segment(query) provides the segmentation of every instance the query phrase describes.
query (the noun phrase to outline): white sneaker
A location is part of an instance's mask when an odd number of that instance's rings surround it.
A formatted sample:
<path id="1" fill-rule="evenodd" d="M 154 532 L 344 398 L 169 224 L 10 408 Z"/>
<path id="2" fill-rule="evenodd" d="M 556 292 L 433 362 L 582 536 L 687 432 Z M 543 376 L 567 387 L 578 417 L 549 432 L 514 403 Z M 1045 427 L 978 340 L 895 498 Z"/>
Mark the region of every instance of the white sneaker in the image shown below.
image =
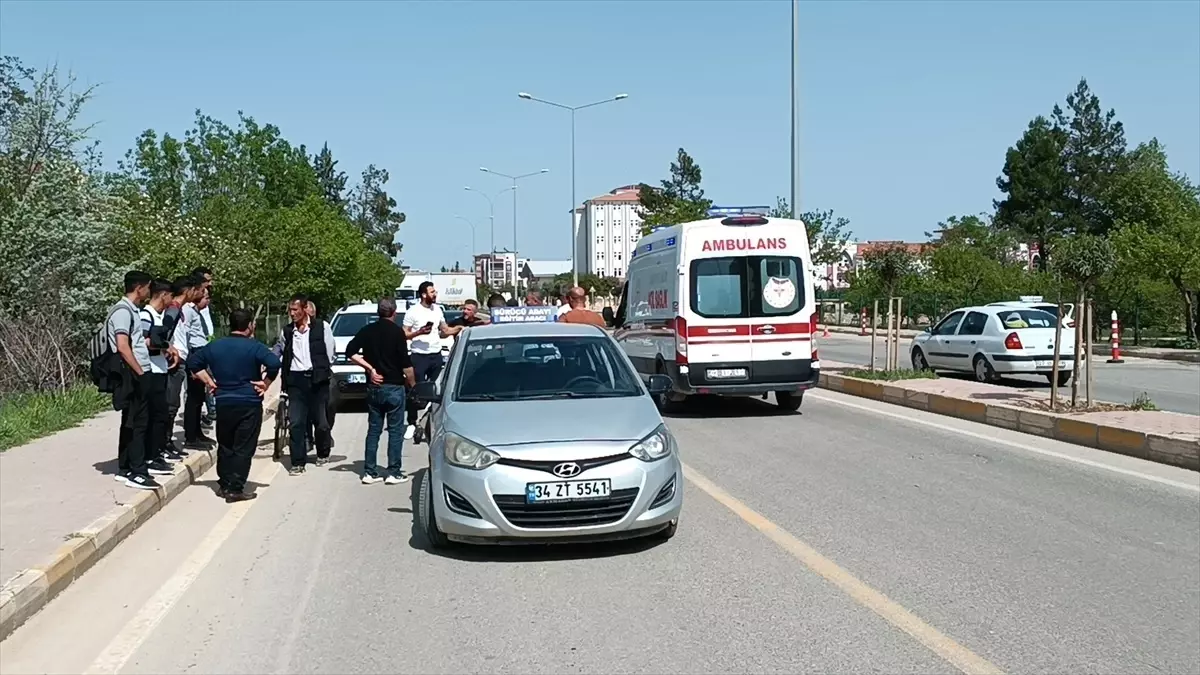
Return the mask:
<path id="1" fill-rule="evenodd" d="M 406 474 L 399 477 L 393 476 L 388 476 L 385 481 L 385 484 L 389 485 L 393 485 L 405 483 L 410 480 L 410 476 Z"/>
<path id="2" fill-rule="evenodd" d="M 416 430 L 415 425 L 408 425 L 405 430 L 404 436 L 405 440 L 413 440 Z"/>
<path id="3" fill-rule="evenodd" d="M 384 480 L 378 476 L 370 476 L 364 475 L 361 480 L 362 484 L 366 485 L 375 484 Z"/>

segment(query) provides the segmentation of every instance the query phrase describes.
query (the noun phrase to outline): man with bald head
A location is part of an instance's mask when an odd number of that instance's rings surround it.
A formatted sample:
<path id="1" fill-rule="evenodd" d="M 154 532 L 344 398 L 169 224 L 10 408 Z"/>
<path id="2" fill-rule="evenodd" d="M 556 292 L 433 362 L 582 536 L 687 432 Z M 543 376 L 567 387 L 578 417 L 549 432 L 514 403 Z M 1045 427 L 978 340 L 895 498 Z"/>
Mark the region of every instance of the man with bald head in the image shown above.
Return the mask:
<path id="1" fill-rule="evenodd" d="M 589 324 L 603 328 L 607 327 L 602 315 L 586 309 L 586 291 L 581 287 L 576 286 L 570 289 L 567 294 L 570 310 L 558 317 L 557 322 Z"/>

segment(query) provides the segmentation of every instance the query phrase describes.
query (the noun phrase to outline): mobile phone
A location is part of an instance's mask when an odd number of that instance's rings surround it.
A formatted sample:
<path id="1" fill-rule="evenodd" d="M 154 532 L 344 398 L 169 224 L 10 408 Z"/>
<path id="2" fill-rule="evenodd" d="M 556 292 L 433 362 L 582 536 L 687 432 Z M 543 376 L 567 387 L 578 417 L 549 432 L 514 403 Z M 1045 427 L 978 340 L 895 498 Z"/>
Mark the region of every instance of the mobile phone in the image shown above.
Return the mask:
<path id="1" fill-rule="evenodd" d="M 427 329 L 432 329 L 432 328 L 434 325 L 435 324 L 431 321 L 425 325 L 426 330 Z"/>

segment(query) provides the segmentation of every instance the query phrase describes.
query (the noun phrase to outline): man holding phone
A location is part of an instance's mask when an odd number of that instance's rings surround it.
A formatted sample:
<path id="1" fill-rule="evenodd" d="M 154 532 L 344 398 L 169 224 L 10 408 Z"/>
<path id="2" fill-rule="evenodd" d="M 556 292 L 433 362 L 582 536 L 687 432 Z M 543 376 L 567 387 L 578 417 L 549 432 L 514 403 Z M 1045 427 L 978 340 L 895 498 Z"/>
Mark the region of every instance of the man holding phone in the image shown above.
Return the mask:
<path id="1" fill-rule="evenodd" d="M 443 364 L 441 353 L 441 339 L 456 335 L 463 330 L 461 326 L 447 326 L 442 308 L 436 304 L 437 292 L 432 282 L 427 281 L 420 284 L 418 288 L 419 302 L 408 309 L 405 314 L 402 327 L 406 337 L 410 342 L 409 352 L 416 382 L 435 381 L 440 374 Z M 410 440 L 414 437 L 420 411 L 425 402 L 420 402 L 413 396 L 407 396 L 407 425 L 404 439 Z M 436 329 L 437 337 L 433 337 Z"/>

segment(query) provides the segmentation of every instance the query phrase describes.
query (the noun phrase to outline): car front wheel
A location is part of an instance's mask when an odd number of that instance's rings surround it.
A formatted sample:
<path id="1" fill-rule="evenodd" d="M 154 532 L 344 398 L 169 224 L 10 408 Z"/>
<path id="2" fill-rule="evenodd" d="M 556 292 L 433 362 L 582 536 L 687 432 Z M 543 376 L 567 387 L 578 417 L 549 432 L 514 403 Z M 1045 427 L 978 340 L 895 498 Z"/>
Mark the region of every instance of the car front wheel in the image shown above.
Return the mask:
<path id="1" fill-rule="evenodd" d="M 427 539 L 432 549 L 437 550 L 445 549 L 451 546 L 450 540 L 437 527 L 434 511 L 432 480 L 430 472 L 427 468 L 422 479 L 418 498 L 419 508 L 419 520 L 421 528 Z"/>

